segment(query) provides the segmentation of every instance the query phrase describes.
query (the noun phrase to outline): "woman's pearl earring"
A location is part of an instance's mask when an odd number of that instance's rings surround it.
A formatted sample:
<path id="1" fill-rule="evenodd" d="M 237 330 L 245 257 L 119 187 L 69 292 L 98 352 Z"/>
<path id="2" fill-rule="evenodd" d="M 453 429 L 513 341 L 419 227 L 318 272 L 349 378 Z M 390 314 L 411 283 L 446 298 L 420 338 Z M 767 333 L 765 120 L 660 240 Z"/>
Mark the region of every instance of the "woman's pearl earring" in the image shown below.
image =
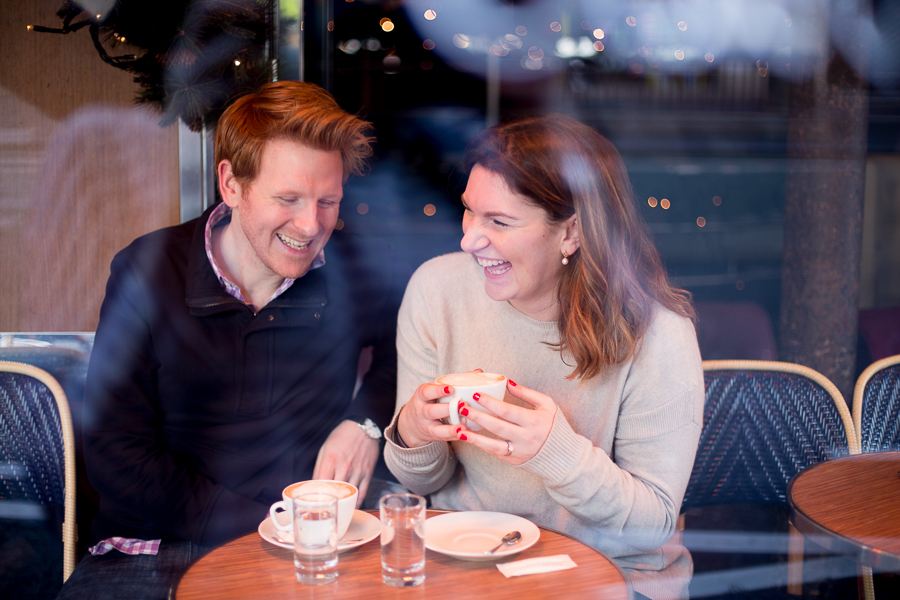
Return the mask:
<path id="1" fill-rule="evenodd" d="M 565 251 L 563 251 L 563 256 L 562 261 L 561 261 L 563 265 L 568 265 L 569 261 L 568 256 L 569 256 L 567 252 Z"/>

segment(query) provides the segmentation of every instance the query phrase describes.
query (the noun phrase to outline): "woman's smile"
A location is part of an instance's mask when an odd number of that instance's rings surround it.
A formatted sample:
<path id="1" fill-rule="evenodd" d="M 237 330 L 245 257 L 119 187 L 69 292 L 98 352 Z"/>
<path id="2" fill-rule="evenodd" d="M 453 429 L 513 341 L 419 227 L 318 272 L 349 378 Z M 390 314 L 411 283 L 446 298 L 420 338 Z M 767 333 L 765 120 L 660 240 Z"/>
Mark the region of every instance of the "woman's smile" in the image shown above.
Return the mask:
<path id="1" fill-rule="evenodd" d="M 512 265 L 507 261 L 486 259 L 476 256 L 475 256 L 477 263 L 484 268 L 486 276 L 499 276 L 509 271 Z"/>

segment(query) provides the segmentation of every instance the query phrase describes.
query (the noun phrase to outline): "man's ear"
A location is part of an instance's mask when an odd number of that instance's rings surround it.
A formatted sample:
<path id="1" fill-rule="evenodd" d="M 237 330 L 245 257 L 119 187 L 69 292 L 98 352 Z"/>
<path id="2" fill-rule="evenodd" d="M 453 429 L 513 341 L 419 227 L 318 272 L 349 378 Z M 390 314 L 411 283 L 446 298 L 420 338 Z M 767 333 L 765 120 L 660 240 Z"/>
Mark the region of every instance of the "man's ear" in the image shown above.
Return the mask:
<path id="1" fill-rule="evenodd" d="M 224 203 L 232 209 L 237 208 L 239 202 L 242 196 L 242 188 L 240 183 L 234 175 L 230 161 L 226 159 L 218 163 L 217 172 L 219 191 Z"/>
<path id="2" fill-rule="evenodd" d="M 575 254 L 580 247 L 580 237 L 577 222 L 577 215 L 573 215 L 565 221 L 565 235 L 562 241 L 560 249 L 561 252 L 565 251 L 570 256 Z"/>

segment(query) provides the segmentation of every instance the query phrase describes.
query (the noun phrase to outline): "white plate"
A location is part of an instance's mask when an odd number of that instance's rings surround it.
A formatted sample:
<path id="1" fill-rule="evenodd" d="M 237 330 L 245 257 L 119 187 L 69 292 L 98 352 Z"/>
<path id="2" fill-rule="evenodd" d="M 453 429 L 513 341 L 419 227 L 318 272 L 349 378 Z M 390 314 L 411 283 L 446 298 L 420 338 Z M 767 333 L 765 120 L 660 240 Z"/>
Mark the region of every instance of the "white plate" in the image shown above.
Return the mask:
<path id="1" fill-rule="evenodd" d="M 340 552 L 360 546 L 376 538 L 380 534 L 381 528 L 380 520 L 375 515 L 355 509 L 349 528 L 339 542 L 338 551 Z M 293 532 L 284 532 L 275 528 L 270 515 L 259 525 L 258 531 L 262 538 L 271 544 L 293 550 Z M 280 512 L 279 515 L 287 515 L 287 512 Z"/>
<path id="2" fill-rule="evenodd" d="M 470 560 L 491 560 L 519 553 L 535 544 L 540 539 L 540 529 L 528 520 L 518 516 L 504 513 L 481 511 L 469 512 L 454 512 L 443 514 L 427 519 L 425 523 L 425 547 L 431 550 L 454 557 Z M 492 556 L 483 554 L 501 543 L 502 537 L 508 533 L 517 530 L 522 533 L 522 538 L 516 545 L 500 547 Z"/>

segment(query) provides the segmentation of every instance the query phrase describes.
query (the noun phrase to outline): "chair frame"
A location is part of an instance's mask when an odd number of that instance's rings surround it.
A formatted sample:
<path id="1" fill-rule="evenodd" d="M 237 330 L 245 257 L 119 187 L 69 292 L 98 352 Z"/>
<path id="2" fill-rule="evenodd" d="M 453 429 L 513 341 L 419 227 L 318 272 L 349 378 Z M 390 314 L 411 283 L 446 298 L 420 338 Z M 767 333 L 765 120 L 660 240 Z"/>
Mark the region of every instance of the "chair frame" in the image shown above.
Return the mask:
<path id="1" fill-rule="evenodd" d="M 63 557 L 63 583 L 67 580 L 74 569 L 76 560 L 76 471 L 74 430 L 67 398 L 59 382 L 48 372 L 32 365 L 16 362 L 0 361 L 0 372 L 20 374 L 34 378 L 46 386 L 56 402 L 62 430 L 64 451 L 64 480 L 65 484 L 64 501 L 64 521 L 62 525 Z"/>
<path id="2" fill-rule="evenodd" d="M 844 428 L 848 446 L 849 455 L 860 454 L 860 443 L 853 417 L 842 395 L 835 385 L 825 376 L 811 368 L 793 363 L 774 361 L 744 360 L 710 360 L 702 362 L 704 373 L 711 371 L 772 371 L 798 375 L 813 381 L 824 389 L 832 399 L 838 411 Z M 804 548 L 805 543 L 802 534 L 791 524 L 789 528 L 788 551 L 788 593 L 794 595 L 802 595 L 802 575 Z M 874 600 L 874 595 L 871 572 L 862 568 L 860 575 L 862 579 L 860 596 L 866 600 Z"/>
<path id="3" fill-rule="evenodd" d="M 857 436 L 857 442 L 860 448 L 862 448 L 862 425 L 861 421 L 862 417 L 862 407 L 865 389 L 872 377 L 878 372 L 886 368 L 900 363 L 900 355 L 893 355 L 877 361 L 872 364 L 862 372 L 857 381 L 854 390 L 852 402 L 852 416 L 855 429 Z"/>

